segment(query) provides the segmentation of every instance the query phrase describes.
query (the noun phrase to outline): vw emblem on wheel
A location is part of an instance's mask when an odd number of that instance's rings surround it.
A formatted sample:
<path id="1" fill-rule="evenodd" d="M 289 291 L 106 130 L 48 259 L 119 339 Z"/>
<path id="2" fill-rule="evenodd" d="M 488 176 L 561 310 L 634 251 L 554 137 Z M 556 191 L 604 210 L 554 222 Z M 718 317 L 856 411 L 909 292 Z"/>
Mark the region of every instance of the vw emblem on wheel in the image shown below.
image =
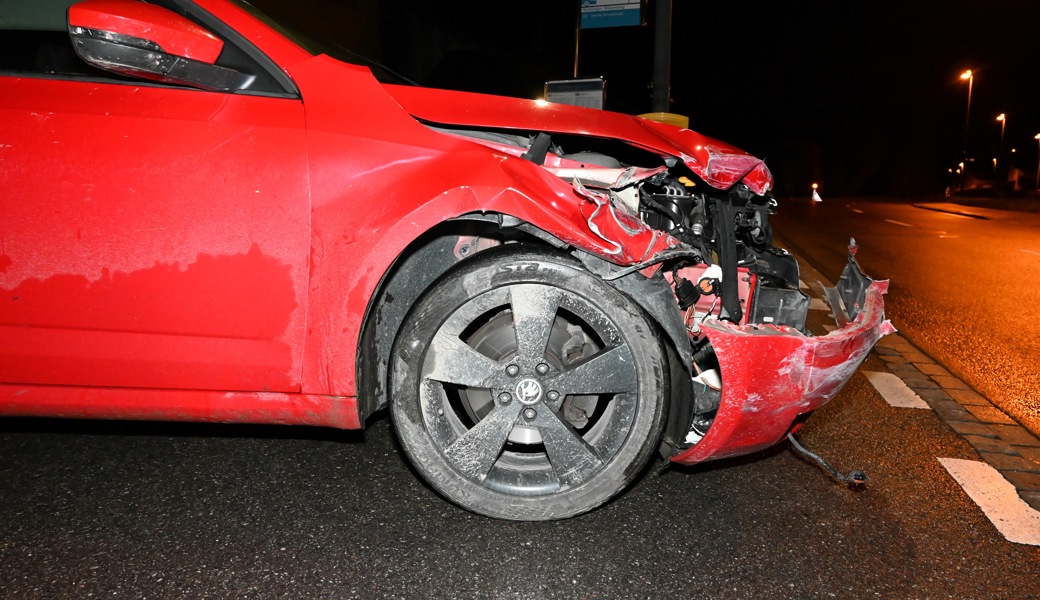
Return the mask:
<path id="1" fill-rule="evenodd" d="M 518 398 L 523 404 L 532 404 L 538 401 L 542 395 L 542 388 L 538 381 L 531 379 L 524 379 L 517 384 L 515 392 Z"/>

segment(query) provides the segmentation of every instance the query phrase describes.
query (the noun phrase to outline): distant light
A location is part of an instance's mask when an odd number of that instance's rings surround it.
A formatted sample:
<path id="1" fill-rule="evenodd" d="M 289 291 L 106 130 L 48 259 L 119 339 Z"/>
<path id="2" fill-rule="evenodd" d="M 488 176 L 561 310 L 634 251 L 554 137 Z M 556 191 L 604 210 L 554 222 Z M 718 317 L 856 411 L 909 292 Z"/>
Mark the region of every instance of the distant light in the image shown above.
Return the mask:
<path id="1" fill-rule="evenodd" d="M 973 74 L 971 70 L 965 70 L 960 76 L 961 79 L 966 80 L 970 79 L 971 78 Z"/>
<path id="2" fill-rule="evenodd" d="M 1034 136 L 1034 139 L 1040 140 L 1040 133 L 1039 133 Z"/>
<path id="3" fill-rule="evenodd" d="M 550 103 L 543 99 L 535 99 L 535 104 L 540 107 L 545 107 L 549 105 L 549 104 Z"/>
<path id="4" fill-rule="evenodd" d="M 812 187 L 813 190 L 817 190 L 819 186 L 818 187 L 818 183 L 812 183 L 811 187 Z"/>
<path id="5" fill-rule="evenodd" d="M 1015 147 L 1014 149 L 1013 147 L 1010 151 L 1011 153 L 1015 153 L 1016 151 Z"/>
<path id="6" fill-rule="evenodd" d="M 964 162 L 960 162 L 959 164 L 958 162 L 958 167 L 961 169 L 963 169 L 965 165 Z M 1040 135 L 1039 133 L 1038 135 Z"/>
<path id="7" fill-rule="evenodd" d="M 1006 117 L 1004 113 L 1000 113 L 996 118 L 997 121 L 1004 121 Z"/>
<path id="8" fill-rule="evenodd" d="M 951 167 L 949 170 L 948 168 L 948 173 L 953 173 L 953 169 Z M 959 173 L 959 170 L 958 171 Z"/>

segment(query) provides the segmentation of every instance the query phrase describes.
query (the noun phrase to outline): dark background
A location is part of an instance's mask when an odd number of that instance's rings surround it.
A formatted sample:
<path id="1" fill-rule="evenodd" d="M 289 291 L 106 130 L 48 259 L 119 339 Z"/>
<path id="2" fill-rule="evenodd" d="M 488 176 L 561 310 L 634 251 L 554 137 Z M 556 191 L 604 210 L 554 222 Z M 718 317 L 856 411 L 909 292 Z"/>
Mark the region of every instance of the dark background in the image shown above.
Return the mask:
<path id="1" fill-rule="evenodd" d="M 1037 142 L 1033 137 L 1040 129 L 1040 40 L 1040 1 L 985 2 L 964 0 L 898 2 L 854 0 L 743 3 L 673 0 L 672 111 L 690 116 L 690 128 L 737 145 L 767 160 L 776 177 L 778 195 L 804 195 L 815 180 L 825 195 L 932 195 L 957 182 L 948 172 L 963 156 L 968 83 L 958 78 L 966 68 L 975 71 L 968 142 L 969 173 L 984 179 L 993 178 L 992 158 L 1000 152 L 999 112 L 1008 114 L 1004 152 L 1030 183 L 1037 167 Z M 436 2 L 417 0 L 312 0 L 275 9 L 319 24 L 330 37 L 424 85 L 532 98 L 541 97 L 544 81 L 572 77 L 578 0 L 544 0 Z M 607 78 L 607 109 L 633 114 L 651 111 L 653 30 L 650 26 L 587 30 L 581 33 L 579 76 Z M 652 0 L 644 18 L 653 23 Z"/>

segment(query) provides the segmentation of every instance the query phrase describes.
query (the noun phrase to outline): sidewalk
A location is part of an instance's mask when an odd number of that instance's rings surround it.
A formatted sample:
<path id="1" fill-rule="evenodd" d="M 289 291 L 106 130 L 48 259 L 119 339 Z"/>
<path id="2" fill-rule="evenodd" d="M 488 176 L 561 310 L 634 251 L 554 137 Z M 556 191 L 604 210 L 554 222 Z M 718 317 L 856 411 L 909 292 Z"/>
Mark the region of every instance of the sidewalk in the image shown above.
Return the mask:
<path id="1" fill-rule="evenodd" d="M 1034 198 L 979 198 L 959 196 L 954 196 L 940 201 L 930 201 L 916 202 L 911 205 L 918 208 L 982 219 L 990 219 L 989 211 L 1002 211 L 1040 213 L 1040 199 Z"/>

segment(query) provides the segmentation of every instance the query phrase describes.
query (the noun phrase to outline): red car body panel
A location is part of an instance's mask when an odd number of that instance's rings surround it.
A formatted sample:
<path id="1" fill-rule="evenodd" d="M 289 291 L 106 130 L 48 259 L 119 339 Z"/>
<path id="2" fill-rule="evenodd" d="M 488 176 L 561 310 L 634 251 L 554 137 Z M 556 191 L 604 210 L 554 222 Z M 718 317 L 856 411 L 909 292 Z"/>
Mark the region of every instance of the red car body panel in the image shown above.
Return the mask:
<path id="1" fill-rule="evenodd" d="M 822 337 L 807 337 L 798 332 L 774 327 L 739 326 L 721 321 L 706 322 L 705 330 L 719 358 L 724 383 L 721 402 L 713 425 L 698 443 L 673 457 L 671 461 L 686 465 L 747 454 L 770 447 L 785 437 L 800 416 L 810 413 L 832 399 L 841 389 L 860 365 L 879 338 L 895 330 L 884 318 L 882 296 L 887 290 L 887 282 L 872 282 L 868 289 L 861 312 L 851 324 Z"/>
<path id="2" fill-rule="evenodd" d="M 357 342 L 366 305 L 389 266 L 419 235 L 446 220 L 472 212 L 493 212 L 519 217 L 567 243 L 622 264 L 633 264 L 675 243 L 640 224 L 644 236 L 617 236 L 625 242 L 621 252 L 589 231 L 585 212 L 589 203 L 574 191 L 571 185 L 526 160 L 490 152 L 479 144 L 440 134 L 418 123 L 400 108 L 366 69 L 319 56 L 294 66 L 290 72 L 303 94 L 307 111 L 312 202 L 312 246 L 310 323 L 307 344 L 308 367 L 304 392 L 353 396 Z"/>
<path id="3" fill-rule="evenodd" d="M 283 38 L 229 4 L 211 3 L 215 13 L 297 63 L 287 69 L 305 101 L 126 84 L 0 77 L 6 138 L 4 165 L 33 164 L 33 169 L 3 169 L 3 186 L 15 193 L 0 208 L 4 240 L 0 268 L 0 286 L 8 299 L 0 312 L 0 380 L 20 384 L 6 390 L 5 403 L 36 385 L 182 390 L 184 419 L 211 420 L 213 411 L 193 411 L 190 390 L 222 390 L 305 393 L 330 396 L 329 411 L 339 411 L 340 397 L 354 397 L 358 338 L 365 311 L 383 274 L 416 236 L 449 218 L 472 212 L 493 211 L 522 218 L 566 242 L 621 264 L 632 264 L 675 243 L 643 226 L 644 236 L 614 235 L 625 244 L 621 252 L 587 229 L 588 203 L 565 182 L 527 161 L 489 152 L 483 146 L 433 132 L 407 115 L 365 68 L 292 52 Z M 99 393 L 79 394 L 79 415 L 114 416 Z M 124 410 L 125 419 L 160 413 L 147 407 L 154 392 L 139 394 L 140 411 Z M 264 411 L 234 420 L 267 422 Z"/>
<path id="4" fill-rule="evenodd" d="M 2 181 L 7 197 L 2 206 L 4 268 L 0 269 L 0 284 L 7 300 L 0 310 L 0 380 L 43 384 L 237 390 L 301 391 L 310 243 L 307 154 L 303 104 L 298 100 L 219 94 L 146 86 L 0 77 L 5 138 Z"/>
<path id="5" fill-rule="evenodd" d="M 272 424 L 325 426 L 346 429 L 359 429 L 361 425 L 355 399 L 293 393 L 255 392 L 233 392 L 194 390 L 144 390 L 136 388 L 111 388 L 0 384 L 0 416 L 41 416 L 46 417 L 199 422 Z"/>
<path id="6" fill-rule="evenodd" d="M 0 414 L 301 424 L 360 428 L 356 381 L 360 334 L 381 281 L 417 238 L 449 219 L 471 214 L 498 214 L 516 218 L 575 248 L 620 266 L 638 265 L 680 242 L 612 206 L 609 195 L 585 189 L 513 154 L 434 130 L 419 122 L 586 135 L 618 139 L 662 155 L 677 157 L 712 187 L 728 189 L 742 182 L 757 195 L 770 191 L 773 177 L 759 158 L 695 132 L 624 115 L 521 100 L 379 84 L 367 69 L 309 54 L 235 5 L 218 0 L 197 0 L 197 4 L 250 41 L 289 77 L 296 89 L 285 97 L 209 92 L 160 85 L 0 76 L 0 186 L 5 192 L 0 221 L 0 383 Z M 797 417 L 831 399 L 889 324 L 882 319 L 881 285 L 875 284 L 858 321 L 824 338 L 809 338 L 791 330 L 753 331 L 748 325 L 706 324 L 707 336 L 717 348 L 726 388 L 715 424 L 700 443 L 673 459 L 687 464 L 754 451 L 779 440 Z"/>
<path id="7" fill-rule="evenodd" d="M 590 112 L 582 108 L 516 98 L 489 97 L 485 95 L 453 91 L 387 85 L 388 92 L 413 116 L 435 123 L 570 133 L 624 140 L 635 145 L 669 156 L 679 156 L 690 169 L 712 186 L 725 190 L 743 180 L 755 194 L 764 194 L 773 187 L 773 177 L 762 160 L 730 145 L 692 131 L 638 117 L 603 111 Z"/>

